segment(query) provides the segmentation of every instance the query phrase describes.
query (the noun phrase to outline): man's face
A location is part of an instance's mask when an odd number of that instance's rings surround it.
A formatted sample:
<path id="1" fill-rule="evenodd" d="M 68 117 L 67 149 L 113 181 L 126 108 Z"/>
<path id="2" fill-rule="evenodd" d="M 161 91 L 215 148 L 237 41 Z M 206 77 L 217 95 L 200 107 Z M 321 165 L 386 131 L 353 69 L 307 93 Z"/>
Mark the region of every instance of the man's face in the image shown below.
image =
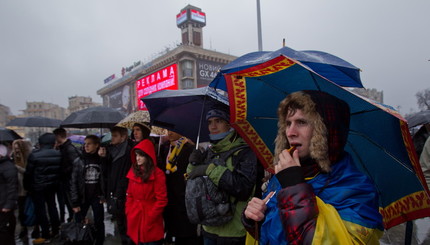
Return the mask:
<path id="1" fill-rule="evenodd" d="M 118 132 L 112 132 L 111 135 L 111 144 L 116 145 L 121 143 L 124 142 L 127 137 L 127 135 L 123 135 L 123 136 Z"/>
<path id="2" fill-rule="evenodd" d="M 291 146 L 295 146 L 299 153 L 299 157 L 302 158 L 308 157 L 310 154 L 310 146 L 311 140 L 313 133 L 314 128 L 312 123 L 309 118 L 309 115 L 305 115 L 302 110 L 296 110 L 296 112 L 292 115 L 287 114 L 286 119 L 286 136 Z"/>
<path id="3" fill-rule="evenodd" d="M 135 141 L 139 142 L 143 140 L 143 133 L 140 127 L 138 126 L 133 126 L 133 134 Z"/>
<path id="4" fill-rule="evenodd" d="M 178 140 L 178 139 L 182 137 L 181 135 L 177 133 L 172 131 L 168 131 L 167 133 L 168 139 L 170 142 L 174 142 Z"/>
<path id="5" fill-rule="evenodd" d="M 208 125 L 209 133 L 213 135 L 217 134 L 224 133 L 230 130 L 230 126 L 227 121 L 224 120 L 218 117 L 213 117 L 209 119 L 208 120 Z"/>
<path id="6" fill-rule="evenodd" d="M 93 142 L 93 140 L 89 139 L 85 139 L 84 144 L 84 149 L 86 153 L 92 154 L 97 152 L 99 145 Z"/>

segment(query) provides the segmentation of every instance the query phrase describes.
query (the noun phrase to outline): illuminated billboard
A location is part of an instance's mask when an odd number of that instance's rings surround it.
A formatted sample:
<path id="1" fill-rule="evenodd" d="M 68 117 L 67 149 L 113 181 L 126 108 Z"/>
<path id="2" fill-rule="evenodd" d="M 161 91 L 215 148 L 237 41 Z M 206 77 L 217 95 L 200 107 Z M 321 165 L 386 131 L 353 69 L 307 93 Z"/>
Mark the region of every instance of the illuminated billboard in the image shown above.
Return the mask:
<path id="1" fill-rule="evenodd" d="M 166 89 L 177 90 L 178 88 L 178 83 L 177 64 L 173 64 L 160 70 L 150 74 L 136 81 L 137 104 L 139 110 L 147 110 L 146 106 L 141 100 L 141 98 L 158 91 Z"/>
<path id="2" fill-rule="evenodd" d="M 187 20 L 187 10 L 183 10 L 178 14 L 176 16 L 176 21 L 178 26 Z"/>
<path id="3" fill-rule="evenodd" d="M 191 15 L 191 20 L 201 23 L 205 24 L 206 22 L 206 16 L 204 12 L 200 12 L 200 11 L 194 9 L 190 9 Z"/>

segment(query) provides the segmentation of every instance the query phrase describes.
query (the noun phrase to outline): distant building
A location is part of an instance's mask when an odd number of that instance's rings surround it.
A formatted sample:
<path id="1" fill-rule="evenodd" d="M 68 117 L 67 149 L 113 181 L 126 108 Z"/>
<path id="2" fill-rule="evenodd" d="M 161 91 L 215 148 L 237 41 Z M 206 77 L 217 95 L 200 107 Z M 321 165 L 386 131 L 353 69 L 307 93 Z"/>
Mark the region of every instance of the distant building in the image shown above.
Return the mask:
<path id="1" fill-rule="evenodd" d="M 377 102 L 379 103 L 383 103 L 383 91 L 378 91 L 375 89 L 353 88 L 351 91 L 362 96 Z"/>
<path id="2" fill-rule="evenodd" d="M 5 125 L 9 122 L 11 114 L 10 108 L 4 105 L 0 104 L 0 127 L 5 127 Z"/>
<path id="3" fill-rule="evenodd" d="M 68 111 L 69 114 L 74 112 L 77 111 L 88 108 L 98 106 L 102 106 L 100 105 L 102 104 L 93 102 L 91 97 L 79 96 L 73 96 L 68 98 L 69 102 Z"/>
<path id="4" fill-rule="evenodd" d="M 128 114 L 137 110 L 146 110 L 145 104 L 140 99 L 154 92 L 165 89 L 187 89 L 206 86 L 210 83 L 222 67 L 232 61 L 237 57 L 231 55 L 203 48 L 203 32 L 202 28 L 206 25 L 206 14 L 199 8 L 188 5 L 177 14 L 176 19 L 176 24 L 181 30 L 182 43 L 171 49 L 168 48 L 157 57 L 145 63 L 138 61 L 127 67 L 121 69 L 121 77 L 114 74 L 104 80 L 105 85 L 96 92 L 103 98 L 103 105 L 110 107 L 115 108 Z"/>
<path id="5" fill-rule="evenodd" d="M 25 110 L 22 110 L 23 114 L 22 116 L 26 117 L 31 116 L 38 116 L 51 118 L 56 119 L 64 120 L 67 115 L 67 110 L 64 108 L 52 103 L 48 103 L 41 101 L 43 102 L 26 102 L 27 106 Z"/>

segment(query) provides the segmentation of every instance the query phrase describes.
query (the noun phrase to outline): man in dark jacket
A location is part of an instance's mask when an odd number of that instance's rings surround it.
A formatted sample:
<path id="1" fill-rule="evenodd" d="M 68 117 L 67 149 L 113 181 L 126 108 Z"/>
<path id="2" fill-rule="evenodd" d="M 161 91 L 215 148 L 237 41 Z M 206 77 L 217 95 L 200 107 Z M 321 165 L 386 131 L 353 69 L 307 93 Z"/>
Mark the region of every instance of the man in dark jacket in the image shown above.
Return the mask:
<path id="1" fill-rule="evenodd" d="M 60 220 L 63 221 L 65 220 L 65 215 L 64 206 L 66 206 L 69 213 L 68 221 L 71 221 L 73 212 L 70 197 L 70 182 L 73 165 L 73 163 L 80 155 L 79 150 L 72 144 L 71 140 L 67 138 L 67 131 L 63 128 L 58 128 L 53 131 L 56 141 L 56 147 L 60 150 L 61 154 L 61 185 L 58 186 L 57 197 L 59 203 L 60 215 Z"/>
<path id="2" fill-rule="evenodd" d="M 132 142 L 128 140 L 128 131 L 126 128 L 118 127 L 113 127 L 111 130 L 111 143 L 107 148 L 103 147 L 100 147 L 99 154 L 102 158 L 103 170 L 104 178 L 106 182 L 106 191 L 108 208 L 108 212 L 112 214 L 116 219 L 119 233 L 121 237 L 122 244 L 129 244 L 130 240 L 127 235 L 125 208 L 126 193 L 128 184 L 128 180 L 126 176 L 131 166 L 131 156 Z"/>
<path id="3" fill-rule="evenodd" d="M 14 164 L 8 156 L 8 150 L 6 146 L 0 143 L 0 243 L 5 244 L 15 244 L 15 230 L 16 222 L 15 218 L 14 211 L 17 205 L 18 195 L 18 174 L 17 169 Z"/>
<path id="4" fill-rule="evenodd" d="M 58 234 L 60 223 L 58 212 L 55 201 L 55 194 L 60 181 L 61 155 L 59 151 L 54 149 L 55 141 L 55 136 L 51 133 L 45 133 L 39 137 L 39 142 L 40 148 L 32 152 L 29 157 L 28 162 L 24 176 L 24 188 L 26 189 L 33 200 L 35 207 L 35 211 L 37 223 L 42 227 L 42 237 L 32 242 L 35 243 L 42 243 L 54 236 Z M 50 219 L 48 221 L 45 204 L 47 205 Z M 50 226 L 51 224 L 52 234 L 50 234 Z"/>
<path id="5" fill-rule="evenodd" d="M 188 139 L 172 131 L 168 131 L 167 136 L 169 141 L 163 144 L 160 149 L 160 157 L 158 167 L 166 173 L 166 182 L 168 199 L 168 203 L 164 210 L 165 229 L 167 234 L 166 241 L 174 241 L 174 244 L 179 245 L 194 244 L 198 244 L 202 243 L 201 239 L 197 236 L 197 225 L 191 224 L 187 216 L 185 204 L 185 183 L 184 176 L 188 163 L 188 159 L 194 148 L 195 147 L 186 140 Z"/>
<path id="6" fill-rule="evenodd" d="M 94 221 L 96 229 L 96 244 L 103 244 L 105 232 L 104 219 L 104 209 L 103 204 L 105 200 L 104 195 L 104 187 L 101 162 L 101 158 L 98 154 L 98 150 L 100 145 L 100 139 L 95 135 L 89 135 L 85 137 L 84 151 L 81 157 L 75 160 L 71 180 L 71 199 L 73 210 L 76 214 L 76 221 L 79 222 L 85 217 L 90 205 L 94 214 Z"/>

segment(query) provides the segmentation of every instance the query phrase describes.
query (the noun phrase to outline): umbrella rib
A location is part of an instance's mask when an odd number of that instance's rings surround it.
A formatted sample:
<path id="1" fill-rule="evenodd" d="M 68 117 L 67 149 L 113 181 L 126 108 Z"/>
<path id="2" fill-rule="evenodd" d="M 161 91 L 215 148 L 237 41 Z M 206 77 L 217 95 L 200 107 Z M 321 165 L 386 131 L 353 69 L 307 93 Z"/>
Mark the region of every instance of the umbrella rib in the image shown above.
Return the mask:
<path id="1" fill-rule="evenodd" d="M 355 135 L 360 136 L 366 139 L 371 143 L 382 150 L 389 156 L 405 168 L 411 172 L 414 173 L 414 171 L 401 161 L 394 156 L 394 155 L 389 152 L 383 147 L 374 141 L 369 137 L 366 135 L 356 131 L 350 130 L 350 133 Z M 359 156 L 352 145 L 348 141 L 348 145 L 353 149 L 357 156 Z M 362 165 L 364 166 L 364 165 L 361 160 Z"/>

